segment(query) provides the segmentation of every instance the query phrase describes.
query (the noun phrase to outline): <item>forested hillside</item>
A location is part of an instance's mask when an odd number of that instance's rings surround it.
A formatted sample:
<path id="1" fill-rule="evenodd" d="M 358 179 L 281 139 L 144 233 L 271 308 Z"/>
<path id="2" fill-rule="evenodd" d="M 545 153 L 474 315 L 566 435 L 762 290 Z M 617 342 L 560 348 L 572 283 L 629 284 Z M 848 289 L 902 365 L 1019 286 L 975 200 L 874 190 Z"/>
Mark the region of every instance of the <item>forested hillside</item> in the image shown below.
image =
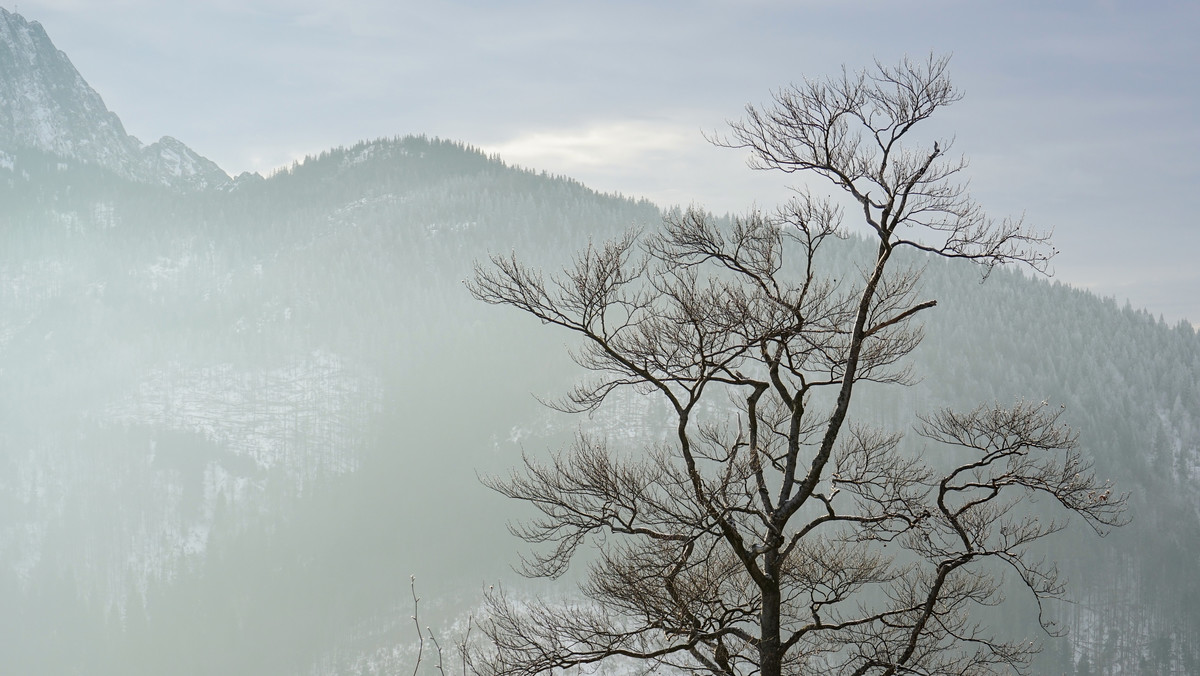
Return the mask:
<path id="1" fill-rule="evenodd" d="M 34 150 L 7 150 L 0 171 L 0 549 L 0 664 L 3 673 L 178 674 L 374 674 L 413 663 L 409 573 L 417 573 L 430 623 L 448 622 L 469 609 L 483 584 L 512 579 L 515 546 L 503 527 L 513 508 L 478 484 L 477 473 L 499 472 L 567 437 L 577 423 L 627 438 L 661 433 L 652 409 L 635 397 L 622 398 L 590 420 L 551 414 L 529 395 L 560 395 L 577 376 L 558 332 L 473 300 L 460 283 L 488 253 L 512 250 L 551 269 L 567 264 L 579 248 L 631 228 L 655 228 L 661 215 L 654 205 L 593 192 L 576 182 L 512 167 L 459 143 L 409 136 L 332 150 L 264 179 L 246 175 L 217 189 L 187 191 L 132 181 L 93 166 Z M 1039 668 L 1046 674 L 1184 674 L 1200 672 L 1200 588 L 1193 571 L 1200 549 L 1200 340 L 1190 325 L 1168 326 L 1143 312 L 1052 282 L 998 269 L 984 284 L 970 265 L 927 262 L 924 296 L 937 300 L 914 364 L 920 385 L 867 392 L 868 415 L 903 430 L 912 425 L 911 412 L 1021 397 L 1062 403 L 1102 474 L 1132 493 L 1132 524 L 1101 541 L 1068 530 L 1050 552 L 1069 574 L 1078 603 L 1056 609 L 1072 634 L 1049 644 Z M 836 251 L 830 274 L 849 277 L 858 244 L 851 238 Z"/>
<path id="2" fill-rule="evenodd" d="M 0 286 L 0 367 L 3 371 L 3 541 L 5 606 L 17 608 L 1 654 L 19 674 L 98 665 L 97 655 L 110 654 L 112 673 L 162 673 L 228 673 L 250 668 L 284 674 L 309 664 L 348 626 L 394 610 L 409 572 L 428 573 L 430 593 L 442 593 L 505 568 L 481 561 L 479 551 L 508 544 L 473 470 L 488 463 L 518 417 L 537 408 L 528 391 L 547 388 L 555 376 L 527 365 L 553 344 L 475 306 L 459 283 L 484 251 L 512 246 L 547 252 L 658 217 L 654 207 L 595 194 L 579 184 L 516 169 L 457 144 L 410 137 L 333 151 L 264 180 L 246 180 L 219 192 L 179 194 L 36 153 L 16 154 L 8 174 Z M 450 529 L 453 547 L 430 553 L 423 543 Z M 60 650 L 64 634 L 78 651 Z"/>

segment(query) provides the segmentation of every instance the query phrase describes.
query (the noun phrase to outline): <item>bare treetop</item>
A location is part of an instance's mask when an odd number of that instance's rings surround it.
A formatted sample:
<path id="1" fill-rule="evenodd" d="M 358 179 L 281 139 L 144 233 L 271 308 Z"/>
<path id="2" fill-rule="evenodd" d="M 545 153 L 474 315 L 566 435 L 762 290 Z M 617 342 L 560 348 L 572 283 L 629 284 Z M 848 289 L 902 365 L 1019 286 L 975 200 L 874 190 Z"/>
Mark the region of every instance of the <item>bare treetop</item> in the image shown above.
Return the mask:
<path id="1" fill-rule="evenodd" d="M 750 149 L 751 168 L 814 173 L 832 181 L 862 207 L 864 220 L 879 238 L 895 246 L 910 246 L 945 256 L 967 258 L 983 263 L 987 270 L 999 263 L 1018 262 L 1044 273 L 1053 254 L 1048 234 L 1029 229 L 1020 218 L 997 221 L 987 216 L 970 195 L 967 181 L 959 176 L 967 166 L 966 159 L 950 157 L 952 138 L 922 142 L 913 138 L 914 130 L 941 108 L 953 104 L 963 97 L 948 78 L 948 57 L 930 57 L 922 62 L 905 58 L 895 68 L 876 62 L 873 70 L 852 73 L 844 69 L 838 78 L 808 81 L 775 92 L 773 106 L 763 109 L 748 104 L 744 120 L 732 122 L 730 135 L 715 142 L 729 147 Z"/>
<path id="2" fill-rule="evenodd" d="M 834 279 L 825 268 L 828 243 L 841 235 L 843 214 L 832 199 L 805 192 L 770 216 L 754 212 L 725 226 L 698 209 L 668 213 L 661 231 L 590 246 L 565 270 L 548 278 L 509 254 L 478 268 L 470 289 L 481 301 L 511 306 L 577 335 L 584 345 L 572 356 L 593 376 L 556 404 L 564 410 L 591 411 L 622 388 L 655 395 L 670 406 L 662 424 L 671 440 L 630 451 L 584 435 L 547 461 L 526 458 L 523 470 L 487 482 L 498 492 L 536 507 L 541 517 L 512 527 L 515 534 L 540 547 L 524 561 L 527 575 L 556 578 L 570 568 L 582 546 L 593 551 L 579 604 L 516 603 L 500 592 L 489 597 L 490 616 L 480 627 L 491 643 L 473 662 L 484 673 L 529 675 L 621 658 L 724 676 L 817 673 L 854 675 L 1026 673 L 1036 644 L 998 635 L 976 613 L 1003 600 L 1000 571 L 1010 570 L 1037 606 L 1065 595 L 1055 566 L 1036 557 L 1031 546 L 1063 528 L 1074 513 L 1099 532 L 1124 522 L 1125 497 L 1095 477 L 1056 407 L 1044 403 L 988 404 L 967 412 L 939 411 L 915 421 L 916 434 L 951 460 L 935 462 L 903 445 L 904 432 L 849 423 L 855 389 L 864 381 L 893 386 L 912 382 L 906 359 L 924 335 L 916 317 L 937 307 L 919 294 L 919 270 L 892 265 L 892 253 L 901 245 L 991 265 L 1012 260 L 1043 268 L 1045 237 L 985 218 L 955 179 L 966 164 L 944 158 L 949 142 L 920 150 L 906 145 L 915 126 L 960 97 L 946 77 L 946 60 L 931 59 L 784 90 L 767 112 L 750 107 L 747 120 L 734 124 L 731 145 L 751 148 L 757 167 L 820 174 L 858 201 L 876 245 L 851 279 Z M 1048 632 L 1056 629 L 1044 613 L 1039 622 Z"/>

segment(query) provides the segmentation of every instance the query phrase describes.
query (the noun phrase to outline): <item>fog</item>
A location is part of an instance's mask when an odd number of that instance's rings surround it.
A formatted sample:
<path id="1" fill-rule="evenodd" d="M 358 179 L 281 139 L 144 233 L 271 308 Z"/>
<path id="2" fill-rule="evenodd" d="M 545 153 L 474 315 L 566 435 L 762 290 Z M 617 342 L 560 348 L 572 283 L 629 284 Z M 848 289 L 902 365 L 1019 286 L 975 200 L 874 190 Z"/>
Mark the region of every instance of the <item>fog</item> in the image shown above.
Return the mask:
<path id="1" fill-rule="evenodd" d="M 267 176 L 228 174 L 176 140 L 146 147 L 129 138 L 55 49 L 6 11 L 0 45 L 0 104 L 30 103 L 0 136 L 0 670 L 17 674 L 411 674 L 418 660 L 413 591 L 421 621 L 449 650 L 491 586 L 502 586 L 518 597 L 566 598 L 581 565 L 557 583 L 533 583 L 512 572 L 524 549 L 506 528 L 530 513 L 486 488 L 480 477 L 508 475 L 526 455 L 545 458 L 584 431 L 632 454 L 666 437 L 662 402 L 623 389 L 592 415 L 565 415 L 540 403 L 566 394 L 586 373 L 571 360 L 572 335 L 510 309 L 480 303 L 464 285 L 478 263 L 512 252 L 551 275 L 591 243 L 660 226 L 660 204 L 594 190 L 571 178 L 523 168 L 463 141 L 417 136 L 384 138 L 323 149 Z M 903 262 L 925 268 L 922 296 L 939 301 L 911 363 L 919 381 L 910 387 L 865 387 L 856 397 L 856 419 L 908 433 L 918 412 L 1021 399 L 1060 402 L 1098 472 L 1132 493 L 1133 524 L 1100 541 L 1079 526 L 1066 530 L 1044 549 L 1071 578 L 1070 602 L 1047 609 L 1070 633 L 1046 641 L 1035 672 L 1193 674 L 1200 668 L 1200 511 L 1200 340 L 1191 324 L 1016 270 L 1000 267 L 985 282 L 970 264 L 914 256 Z M 852 279 L 871 254 L 854 229 L 821 261 L 831 279 Z M 1019 597 L 993 618 L 1001 630 L 1023 636 L 1037 610 Z M 523 136 L 525 146 L 570 147 L 565 135 Z M 635 125 L 622 132 L 645 139 L 675 138 L 660 129 Z M 438 671 L 426 651 L 421 673 Z M 637 161 L 614 150 L 613 161 Z"/>
<path id="2" fill-rule="evenodd" d="M 412 138 L 343 148 L 237 190 L 184 194 L 48 164 L 22 161 L 30 176 L 5 192 L 6 244 L 3 254 L 3 577 L 5 670 L 14 673 L 392 673 L 415 660 L 409 575 L 416 575 L 425 621 L 450 635 L 491 584 L 531 589 L 511 572 L 519 550 L 504 524 L 525 513 L 480 485 L 480 474 L 506 474 L 525 453 L 544 454 L 569 440 L 579 425 L 628 449 L 663 434 L 654 408 L 630 393 L 590 418 L 554 413 L 533 398 L 561 396 L 583 374 L 568 359 L 569 336 L 514 312 L 478 303 L 461 285 L 476 261 L 514 248 L 533 263 L 558 268 L 588 241 L 658 224 L 654 206 L 594 193 L 576 183 L 517 170 L 457 144 Z M 1117 630 L 1130 637 L 1124 660 L 1146 655 L 1159 631 L 1171 632 L 1160 663 L 1183 665 L 1197 628 L 1190 568 L 1196 545 L 1197 339 L 1193 331 L 1069 288 L 1000 269 L 984 285 L 971 267 L 939 264 L 926 271 L 927 293 L 940 300 L 915 366 L 925 381 L 911 389 L 865 394 L 863 415 L 905 428 L 915 408 L 1042 396 L 1065 404 L 1103 470 L 1135 491 L 1138 524 L 1098 543 L 1073 530 L 1057 551 L 1068 570 L 1087 570 L 1072 589 L 1089 603 L 1058 610 L 1078 633 L 1046 652 L 1053 665 L 1101 656 Z M 850 245 L 829 263 L 848 270 L 856 250 Z M 1172 522 L 1170 540 L 1139 524 Z M 567 593 L 564 584 L 537 593 Z"/>

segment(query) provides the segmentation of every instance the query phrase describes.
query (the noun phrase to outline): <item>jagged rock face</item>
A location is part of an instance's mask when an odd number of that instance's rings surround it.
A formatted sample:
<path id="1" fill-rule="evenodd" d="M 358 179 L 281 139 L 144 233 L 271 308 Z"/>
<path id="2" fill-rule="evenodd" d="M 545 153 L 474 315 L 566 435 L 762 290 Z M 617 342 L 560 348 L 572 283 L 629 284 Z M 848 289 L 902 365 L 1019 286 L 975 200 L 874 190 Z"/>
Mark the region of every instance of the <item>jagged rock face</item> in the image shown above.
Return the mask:
<path id="1" fill-rule="evenodd" d="M 9 149 L 29 147 L 129 171 L 131 160 L 140 150 L 140 144 L 127 134 L 116 115 L 107 110 L 100 96 L 91 89 L 75 69 L 65 54 L 56 49 L 40 24 L 0 9 L 0 144 Z"/>
<path id="2" fill-rule="evenodd" d="M 142 168 L 145 180 L 178 187 L 188 187 L 196 189 L 225 186 L 230 183 L 230 177 L 213 162 L 199 155 L 177 139 L 165 135 L 157 142 L 141 149 Z"/>
<path id="3" fill-rule="evenodd" d="M 14 152 L 29 148 L 104 167 L 126 178 L 177 187 L 199 189 L 224 185 L 231 180 L 217 165 L 197 154 L 178 140 L 167 137 L 145 148 L 137 138 L 127 134 L 118 116 L 107 109 L 100 95 L 87 84 L 64 53 L 56 48 L 41 25 L 0 8 L 0 150 Z"/>

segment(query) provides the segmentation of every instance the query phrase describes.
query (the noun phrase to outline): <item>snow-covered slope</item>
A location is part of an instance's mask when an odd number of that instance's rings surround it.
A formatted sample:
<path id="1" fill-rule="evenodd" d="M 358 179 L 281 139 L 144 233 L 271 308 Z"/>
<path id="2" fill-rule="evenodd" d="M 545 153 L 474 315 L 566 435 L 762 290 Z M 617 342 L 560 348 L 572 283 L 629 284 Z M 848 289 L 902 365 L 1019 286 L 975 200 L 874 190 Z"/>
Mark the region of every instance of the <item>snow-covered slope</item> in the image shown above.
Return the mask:
<path id="1" fill-rule="evenodd" d="M 64 53 L 56 48 L 41 25 L 0 8 L 0 151 L 15 152 L 32 149 L 103 167 L 129 179 L 181 188 L 201 189 L 226 184 L 231 180 L 216 164 L 196 153 L 178 140 L 168 137 L 148 146 L 127 133 L 116 114 L 108 110 L 99 94 L 88 85 Z"/>

